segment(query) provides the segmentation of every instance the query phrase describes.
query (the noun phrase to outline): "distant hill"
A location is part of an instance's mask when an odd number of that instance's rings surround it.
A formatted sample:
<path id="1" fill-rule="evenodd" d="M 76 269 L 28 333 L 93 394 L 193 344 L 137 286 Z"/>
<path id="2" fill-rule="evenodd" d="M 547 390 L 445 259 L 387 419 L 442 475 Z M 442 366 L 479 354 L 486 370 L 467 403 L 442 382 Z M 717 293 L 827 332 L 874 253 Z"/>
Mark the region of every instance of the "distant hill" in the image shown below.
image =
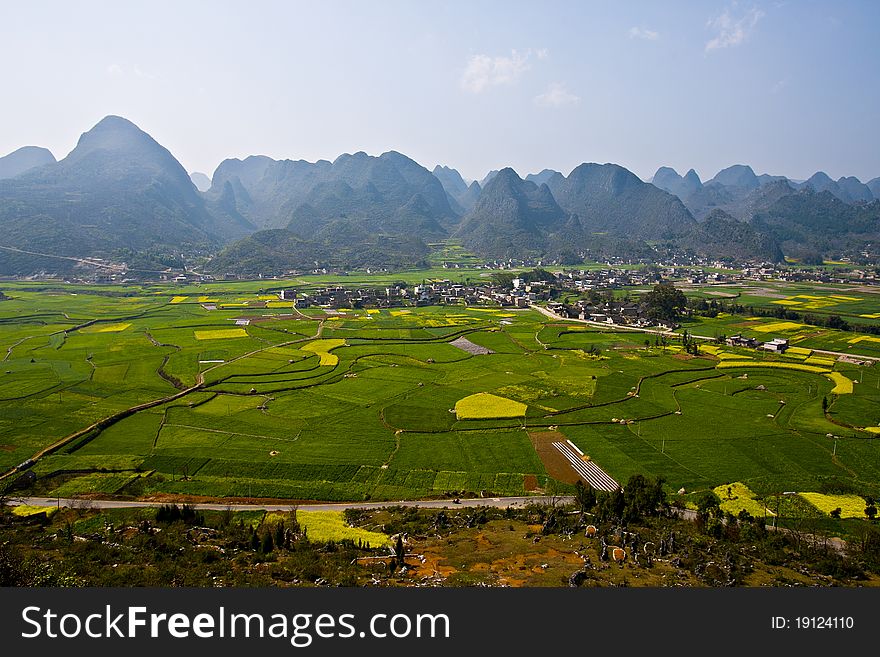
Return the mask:
<path id="1" fill-rule="evenodd" d="M 205 271 L 221 275 L 229 273 L 239 275 L 282 275 L 292 270 L 307 271 L 317 268 L 346 268 L 383 267 L 398 269 L 428 266 L 426 260 L 429 250 L 423 241 L 414 236 L 388 237 L 370 235 L 362 232 L 340 233 L 320 239 L 305 240 L 287 229 L 270 229 L 257 232 L 226 247 L 204 267 Z"/>
<path id="2" fill-rule="evenodd" d="M 211 185 L 211 179 L 206 174 L 199 172 L 190 172 L 190 178 L 194 185 L 200 192 L 204 192 L 210 189 Z"/>
<path id="3" fill-rule="evenodd" d="M 284 227 L 307 239 L 331 222 L 357 225 L 378 232 L 419 230 L 432 237 L 444 235 L 448 227 L 456 224 L 458 216 L 450 206 L 445 189 L 433 174 L 407 157 L 392 151 L 375 158 L 362 152 L 341 155 L 334 162 L 276 161 L 259 155 L 242 160 L 225 160 L 216 170 L 208 197 L 213 207 L 222 202 L 227 212 L 234 211 L 260 228 Z"/>
<path id="4" fill-rule="evenodd" d="M 584 229 L 590 232 L 601 232 L 616 236 L 637 239 L 668 239 L 686 233 L 695 221 L 679 198 L 643 181 L 627 169 L 615 164 L 595 164 L 585 163 L 574 169 L 567 178 L 559 174 L 552 176 L 547 183 L 555 199 L 568 214 L 577 216 Z"/>
<path id="5" fill-rule="evenodd" d="M 161 269 L 182 264 L 182 257 L 217 255 L 203 270 L 220 273 L 263 274 L 328 267 L 415 267 L 426 263 L 429 243 L 455 237 L 474 253 L 487 258 L 536 258 L 569 263 L 619 254 L 642 257 L 683 249 L 708 256 L 778 260 L 783 253 L 810 262 L 844 254 L 859 258 L 867 245 L 880 243 L 880 177 L 865 184 L 853 176 L 833 180 L 821 171 L 802 183 L 767 174 L 758 175 L 745 163 L 727 167 L 704 183 L 692 168 L 683 177 L 670 167 L 661 167 L 648 184 L 620 165 L 583 163 L 566 176 L 549 168 L 522 178 L 510 167 L 490 172 L 482 182 L 467 183 L 455 169 L 439 165 L 431 172 L 401 153 L 390 151 L 375 157 L 362 152 L 341 155 L 333 161 L 276 160 L 262 155 L 222 161 L 210 181 L 203 173 L 188 174 L 168 150 L 128 120 L 110 115 L 82 135 L 75 149 L 60 162 L 44 149 L 26 146 L 0 160 L 0 247 L 0 274 L 29 274 L 43 270 L 65 272 L 77 267 L 76 257 L 105 257 L 141 268 Z"/>
<path id="6" fill-rule="evenodd" d="M 490 170 L 483 179 L 479 181 L 481 188 L 485 188 L 485 187 L 499 172 L 499 170 Z"/>
<path id="7" fill-rule="evenodd" d="M 661 189 L 677 196 L 684 201 L 698 191 L 703 187 L 702 183 L 698 175 L 694 169 L 690 169 L 684 176 L 680 176 L 675 170 L 669 167 L 660 167 L 654 175 L 651 181 L 652 184 Z"/>
<path id="8" fill-rule="evenodd" d="M 544 184 L 555 175 L 561 175 L 559 172 L 551 169 L 544 169 L 536 174 L 528 174 L 524 179 L 528 181 L 533 182 L 538 185 Z"/>
<path id="9" fill-rule="evenodd" d="M 473 209 L 464 218 L 455 235 L 472 251 L 494 257 L 521 257 L 525 255 L 541 255 L 547 248 L 553 234 L 564 227 L 567 218 L 566 214 L 554 199 L 547 185 L 539 186 L 530 181 L 523 181 L 511 167 L 501 170 L 487 183 Z"/>
<path id="10" fill-rule="evenodd" d="M 480 193 L 480 185 L 475 180 L 470 186 L 466 183 L 457 170 L 444 166 L 437 165 L 431 173 L 438 179 L 446 192 L 450 203 L 450 207 L 460 215 L 465 213 L 473 207 Z"/>
<path id="11" fill-rule="evenodd" d="M 29 146 L 25 146 L 3 157 L 0 157 L 0 179 L 12 178 L 38 167 L 57 162 L 54 155 L 47 149 L 41 147 Z"/>
<path id="12" fill-rule="evenodd" d="M 736 187 L 751 190 L 761 186 L 758 178 L 750 166 L 738 164 L 731 166 L 720 171 L 707 183 L 715 183 L 728 187 Z"/>
<path id="13" fill-rule="evenodd" d="M 875 198 L 870 188 L 855 177 L 842 177 L 836 181 L 832 179 L 825 173 L 820 171 L 816 173 L 803 183 L 801 187 L 806 187 L 818 192 L 827 191 L 845 203 L 869 202 Z"/>
<path id="14" fill-rule="evenodd" d="M 751 221 L 754 227 L 771 235 L 787 255 L 798 257 L 809 262 L 821 262 L 822 258 L 832 255 L 858 255 L 868 244 L 880 241 L 880 201 L 853 205 L 843 202 L 828 190 L 817 192 L 808 186 L 792 193 L 783 195 L 765 207 L 755 211 Z"/>
<path id="15" fill-rule="evenodd" d="M 159 257 L 185 250 L 214 249 L 225 239 L 246 234 L 246 226 L 219 223 L 208 211 L 185 170 L 169 152 L 132 123 L 120 117 L 108 116 L 81 137 L 75 149 L 63 160 L 38 167 L 15 178 L 0 181 L 0 244 L 35 252 L 69 256 L 121 254 L 134 251 L 155 253 Z M 0 256 L 0 273 L 28 273 L 30 265 L 27 259 L 4 252 Z M 60 270 L 70 261 L 58 261 Z"/>
<path id="16" fill-rule="evenodd" d="M 756 259 L 764 261 L 779 262 L 783 261 L 783 253 L 774 237 L 767 231 L 758 230 L 752 225 L 738 220 L 719 209 L 711 211 L 704 221 L 694 226 L 693 231 L 679 240 L 678 245 L 683 248 L 689 249 L 700 255 L 730 259 Z"/>

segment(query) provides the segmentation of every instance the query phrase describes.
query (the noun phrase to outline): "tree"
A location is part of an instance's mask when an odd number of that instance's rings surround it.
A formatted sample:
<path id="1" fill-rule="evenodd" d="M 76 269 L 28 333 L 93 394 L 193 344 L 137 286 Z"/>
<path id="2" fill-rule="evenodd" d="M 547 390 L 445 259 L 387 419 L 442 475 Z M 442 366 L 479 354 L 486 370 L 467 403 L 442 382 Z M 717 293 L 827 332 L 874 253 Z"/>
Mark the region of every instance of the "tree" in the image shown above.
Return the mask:
<path id="1" fill-rule="evenodd" d="M 647 309 L 647 315 L 651 318 L 658 320 L 674 321 L 679 317 L 681 312 L 686 306 L 687 300 L 683 292 L 675 288 L 671 283 L 663 282 L 654 286 L 651 292 L 647 293 L 641 298 Z"/>
<path id="2" fill-rule="evenodd" d="M 580 480 L 578 480 L 575 485 L 575 500 L 581 512 L 588 512 L 595 508 L 597 501 L 595 490 L 593 488 L 589 483 L 585 484 Z"/>
<path id="3" fill-rule="evenodd" d="M 823 396 L 822 403 L 822 408 L 823 414 L 827 412 L 828 406 L 828 401 L 826 396 Z"/>

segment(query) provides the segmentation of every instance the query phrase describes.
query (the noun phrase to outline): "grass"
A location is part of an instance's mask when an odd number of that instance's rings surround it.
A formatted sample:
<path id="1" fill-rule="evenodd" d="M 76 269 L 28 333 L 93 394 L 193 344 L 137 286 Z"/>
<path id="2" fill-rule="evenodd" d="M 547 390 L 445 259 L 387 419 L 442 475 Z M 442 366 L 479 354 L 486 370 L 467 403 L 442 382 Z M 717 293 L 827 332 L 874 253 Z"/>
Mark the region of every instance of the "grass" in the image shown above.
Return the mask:
<path id="1" fill-rule="evenodd" d="M 455 414 L 458 419 L 514 418 L 525 416 L 527 405 L 513 400 L 487 393 L 477 393 L 456 401 Z"/>
<path id="2" fill-rule="evenodd" d="M 442 307 L 348 310 L 332 323 L 320 308 L 291 316 L 289 309 L 266 307 L 277 288 L 315 285 L 318 278 L 304 277 L 301 282 L 217 283 L 201 286 L 52 286 L 52 292 L 30 283 L 3 284 L 11 300 L 0 303 L 0 350 L 12 349 L 0 372 L 0 467 L 11 468 L 58 440 L 125 409 L 171 396 L 203 375 L 205 383 L 198 391 L 134 414 L 96 434 L 74 441 L 37 462 L 44 492 L 280 498 L 294 500 L 388 500 L 469 494 L 519 495 L 555 487 L 529 439 L 529 432 L 555 431 L 578 446 L 619 482 L 636 473 L 665 476 L 669 490 L 710 491 L 727 482 L 743 482 L 757 497 L 782 490 L 823 490 L 822 483 L 842 478 L 857 493 L 880 495 L 880 443 L 862 428 L 880 424 L 880 373 L 841 362 L 826 367 L 743 351 L 704 343 L 706 357 L 686 359 L 674 348 L 644 347 L 645 335 L 550 321 L 535 312 L 493 308 Z M 727 316 L 714 319 L 720 332 L 751 332 L 733 324 L 773 324 L 772 320 Z M 854 334 L 808 336 L 805 328 L 795 348 L 810 353 L 818 341 L 851 340 Z M 446 344 L 459 335 L 496 353 L 475 356 Z M 245 306 L 261 305 L 247 329 L 229 326 Z M 198 334 L 236 332 L 226 339 L 200 340 Z M 835 392 L 826 416 L 821 400 Z M 124 331 L 88 330 L 128 324 Z M 172 296 L 187 296 L 186 303 L 169 304 Z M 204 310 L 202 298 L 218 305 L 216 310 Z M 807 360 L 813 354 L 792 350 L 793 355 Z M 787 296 L 811 293 L 801 288 Z"/>

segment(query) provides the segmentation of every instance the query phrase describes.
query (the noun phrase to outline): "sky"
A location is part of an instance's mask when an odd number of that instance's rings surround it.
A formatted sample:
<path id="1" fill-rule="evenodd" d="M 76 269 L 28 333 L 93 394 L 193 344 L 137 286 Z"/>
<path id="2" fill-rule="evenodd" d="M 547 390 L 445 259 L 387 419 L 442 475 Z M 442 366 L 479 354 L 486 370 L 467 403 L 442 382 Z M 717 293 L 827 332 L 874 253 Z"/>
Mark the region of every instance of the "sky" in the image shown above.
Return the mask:
<path id="1" fill-rule="evenodd" d="M 481 179 L 488 170 L 511 166 L 522 176 L 548 167 L 566 173 L 582 162 L 616 162 L 647 180 L 660 165 L 672 166 L 682 174 L 694 167 L 704 181 L 731 163 L 750 164 L 755 171 L 804 179 L 821 169 L 834 178 L 852 174 L 865 181 L 880 175 L 880 39 L 880 1 L 605 1 L 339 1 L 79 1 L 11 0 L 0 8 L 0 155 L 27 144 L 47 147 L 60 159 L 74 147 L 79 136 L 109 113 L 127 117 L 169 149 L 189 171 L 212 173 L 222 159 L 260 154 L 279 159 L 332 160 L 342 153 L 400 151 L 431 170 L 436 163 L 456 167 L 466 179 Z"/>

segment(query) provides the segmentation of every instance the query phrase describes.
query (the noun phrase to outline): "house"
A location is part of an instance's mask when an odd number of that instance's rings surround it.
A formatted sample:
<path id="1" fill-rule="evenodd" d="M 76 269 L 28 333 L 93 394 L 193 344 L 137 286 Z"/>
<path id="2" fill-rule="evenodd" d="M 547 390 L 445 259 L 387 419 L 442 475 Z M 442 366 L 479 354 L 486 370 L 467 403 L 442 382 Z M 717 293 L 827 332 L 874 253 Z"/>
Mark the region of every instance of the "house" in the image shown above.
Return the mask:
<path id="1" fill-rule="evenodd" d="M 726 339 L 726 344 L 730 346 L 741 347 L 757 348 L 759 342 L 754 338 L 745 338 L 741 335 L 737 334 Z"/>
<path id="2" fill-rule="evenodd" d="M 775 353 L 784 353 L 788 347 L 788 339 L 777 338 L 765 343 L 760 347 L 763 349 Z"/>

